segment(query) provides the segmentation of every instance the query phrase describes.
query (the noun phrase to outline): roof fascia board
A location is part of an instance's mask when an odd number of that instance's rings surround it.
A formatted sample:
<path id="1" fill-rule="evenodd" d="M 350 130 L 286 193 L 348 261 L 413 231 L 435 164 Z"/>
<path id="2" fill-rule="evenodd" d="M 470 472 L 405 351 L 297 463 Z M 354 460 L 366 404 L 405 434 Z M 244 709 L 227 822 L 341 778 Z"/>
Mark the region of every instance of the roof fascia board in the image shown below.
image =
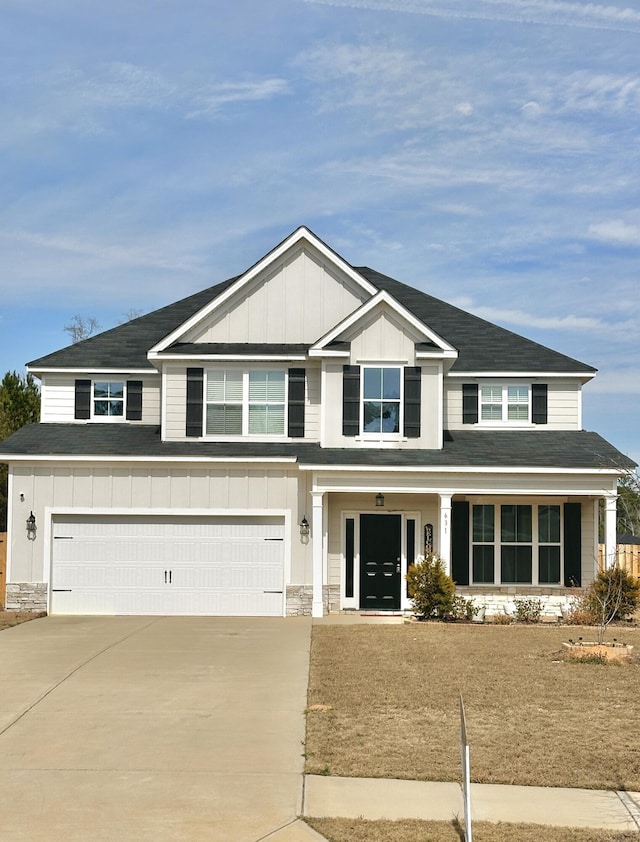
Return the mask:
<path id="1" fill-rule="evenodd" d="M 296 456 L 268 457 L 242 457 L 190 456 L 118 455 L 62 454 L 41 454 L 37 455 L 21 454 L 6 454 L 0 453 L 0 460 L 7 463 L 22 462 L 49 462 L 53 463 L 70 462 L 74 463 L 83 462 L 93 463 L 98 462 L 102 463 L 107 462 L 119 463 L 126 462 L 155 464 L 156 463 L 222 463 L 245 464 L 294 464 L 298 461 Z"/>
<path id="2" fill-rule="evenodd" d="M 348 276 L 369 295 L 375 295 L 377 288 L 356 271 L 341 257 L 318 238 L 306 226 L 301 226 L 288 237 L 244 273 L 221 294 L 177 328 L 170 334 L 150 349 L 149 355 L 158 353 L 164 350 L 199 323 L 203 319 L 221 307 L 240 290 L 249 283 L 267 267 L 278 260 L 289 250 L 300 242 L 304 240 L 319 251 L 326 259 Z"/>
<path id="3" fill-rule="evenodd" d="M 592 374 L 584 372 L 579 372 L 563 371 L 559 372 L 539 371 L 495 371 L 491 370 L 483 371 L 461 371 L 457 370 L 450 372 L 449 377 L 454 378 L 477 378 L 485 380 L 488 378 L 541 378 L 547 379 L 552 378 L 569 378 L 581 380 L 586 383 L 595 377 L 597 373 L 595 370 Z"/>
<path id="4" fill-rule="evenodd" d="M 160 372 L 155 368 L 134 369 L 124 368 L 106 368 L 84 367 L 73 366 L 75 367 L 43 367 L 33 368 L 27 367 L 27 371 L 37 376 L 44 374 L 60 373 L 67 374 L 116 374 L 159 375 Z"/>
<path id="5" fill-rule="evenodd" d="M 384 304 L 388 306 L 402 319 L 408 323 L 424 337 L 438 345 L 442 350 L 457 358 L 458 353 L 455 348 L 445 341 L 395 299 L 386 290 L 380 290 L 370 299 L 364 303 L 315 343 L 310 350 L 315 352 L 320 350 L 335 339 L 346 330 L 352 327 L 374 309 Z"/>
<path id="6" fill-rule="evenodd" d="M 262 355 L 253 354 L 173 354 L 164 353 L 155 355 L 153 359 L 165 362 L 174 362 L 182 360 L 200 360 L 223 361 L 254 361 L 258 362 L 263 361 L 267 362 L 278 361 L 303 361 L 307 359 L 306 355 L 302 354 L 260 354 Z"/>
<path id="7" fill-rule="evenodd" d="M 591 474 L 598 475 L 616 476 L 628 471 L 623 468 L 575 468 L 553 467 L 549 468 L 523 467 L 512 467 L 488 466 L 484 467 L 458 466 L 368 466 L 301 464 L 298 468 L 302 471 L 314 471 L 320 473 L 344 472 L 365 473 L 419 473 L 497 474 L 548 475 L 552 474 L 563 475 L 570 474 L 579 476 Z M 505 493 L 494 488 L 491 493 L 497 495 Z"/>

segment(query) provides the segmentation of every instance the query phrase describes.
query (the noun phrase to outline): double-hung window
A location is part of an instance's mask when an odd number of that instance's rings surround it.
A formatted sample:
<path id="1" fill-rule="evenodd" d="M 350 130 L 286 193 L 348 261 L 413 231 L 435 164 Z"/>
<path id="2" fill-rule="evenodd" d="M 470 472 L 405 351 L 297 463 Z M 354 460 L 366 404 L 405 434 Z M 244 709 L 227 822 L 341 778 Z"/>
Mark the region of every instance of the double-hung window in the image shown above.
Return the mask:
<path id="1" fill-rule="evenodd" d="M 92 410 L 93 417 L 98 418 L 122 418 L 124 415 L 125 401 L 125 387 L 123 381 L 93 381 Z"/>
<path id="2" fill-rule="evenodd" d="M 282 436 L 285 432 L 287 383 L 285 370 L 250 370 L 230 369 L 228 370 L 208 370 L 206 377 L 206 434 L 214 436 L 223 435 L 253 435 Z"/>
<path id="3" fill-rule="evenodd" d="M 401 368 L 397 367 L 364 367 L 363 372 L 362 399 L 362 421 L 361 428 L 365 434 L 381 435 L 386 434 L 399 434 L 401 427 L 401 389 L 402 385 Z"/>
<path id="4" fill-rule="evenodd" d="M 471 508 L 471 581 L 475 584 L 559 584 L 561 580 L 561 505 L 495 504 L 474 504 Z"/>
<path id="5" fill-rule="evenodd" d="M 530 419 L 530 388 L 526 385 L 483 385 L 480 389 L 480 422 L 496 422 L 527 423 Z"/>

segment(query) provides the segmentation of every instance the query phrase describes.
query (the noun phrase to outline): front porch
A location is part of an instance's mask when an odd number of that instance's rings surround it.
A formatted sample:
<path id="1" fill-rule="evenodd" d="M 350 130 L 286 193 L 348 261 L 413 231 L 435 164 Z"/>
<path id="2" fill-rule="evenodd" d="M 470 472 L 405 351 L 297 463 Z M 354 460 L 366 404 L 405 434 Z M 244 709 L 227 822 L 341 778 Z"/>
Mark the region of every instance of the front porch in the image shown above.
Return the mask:
<path id="1" fill-rule="evenodd" d="M 341 477 L 341 487 L 335 488 L 335 478 L 314 476 L 311 524 L 312 560 L 311 612 L 314 618 L 337 612 L 411 612 L 405 577 L 409 566 L 427 550 L 439 554 L 462 595 L 473 596 L 476 602 L 498 612 L 515 597 L 538 597 L 551 614 L 559 614 L 576 587 L 586 586 L 597 573 L 599 500 L 604 498 L 607 557 L 615 557 L 615 481 L 609 494 L 584 488 L 561 491 L 547 487 L 537 493 L 515 483 L 499 491 L 456 489 L 440 490 L 413 482 L 413 488 L 407 488 L 406 477 L 371 476 L 350 489 Z"/>

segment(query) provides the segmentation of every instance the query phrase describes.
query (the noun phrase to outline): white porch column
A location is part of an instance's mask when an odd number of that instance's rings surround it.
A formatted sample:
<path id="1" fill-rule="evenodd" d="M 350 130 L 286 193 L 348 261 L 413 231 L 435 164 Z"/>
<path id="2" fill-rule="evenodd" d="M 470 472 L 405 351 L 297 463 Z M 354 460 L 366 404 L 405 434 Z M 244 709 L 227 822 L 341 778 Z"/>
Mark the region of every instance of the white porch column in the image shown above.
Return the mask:
<path id="1" fill-rule="evenodd" d="M 311 525 L 312 547 L 312 617 L 323 617 L 323 575 L 324 547 L 323 508 L 323 492 L 312 492 L 312 521 Z"/>
<path id="2" fill-rule="evenodd" d="M 605 567 L 610 568 L 615 566 L 616 562 L 616 550 L 617 544 L 616 527 L 617 499 L 616 495 L 605 496 Z"/>
<path id="3" fill-rule="evenodd" d="M 452 495 L 448 494 L 439 494 L 440 516 L 440 522 L 438 546 L 439 550 L 439 554 L 444 563 L 445 570 L 448 575 L 451 575 L 451 519 Z"/>

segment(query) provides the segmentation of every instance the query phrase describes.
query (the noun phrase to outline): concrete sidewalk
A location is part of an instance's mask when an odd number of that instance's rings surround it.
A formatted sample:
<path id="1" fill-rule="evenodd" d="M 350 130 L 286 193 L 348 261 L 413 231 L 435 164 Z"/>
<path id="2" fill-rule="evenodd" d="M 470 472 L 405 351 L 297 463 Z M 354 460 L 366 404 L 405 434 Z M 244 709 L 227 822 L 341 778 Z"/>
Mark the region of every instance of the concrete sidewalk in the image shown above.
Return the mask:
<path id="1" fill-rule="evenodd" d="M 475 821 L 527 823 L 565 827 L 600 828 L 615 831 L 640 831 L 640 793 L 576 789 L 472 784 L 472 814 Z M 455 783 L 410 781 L 386 779 L 363 779 L 315 776 L 306 776 L 303 803 L 303 815 L 311 817 L 331 817 L 377 819 L 414 819 L 448 821 L 463 817 L 463 805 L 460 785 Z"/>

